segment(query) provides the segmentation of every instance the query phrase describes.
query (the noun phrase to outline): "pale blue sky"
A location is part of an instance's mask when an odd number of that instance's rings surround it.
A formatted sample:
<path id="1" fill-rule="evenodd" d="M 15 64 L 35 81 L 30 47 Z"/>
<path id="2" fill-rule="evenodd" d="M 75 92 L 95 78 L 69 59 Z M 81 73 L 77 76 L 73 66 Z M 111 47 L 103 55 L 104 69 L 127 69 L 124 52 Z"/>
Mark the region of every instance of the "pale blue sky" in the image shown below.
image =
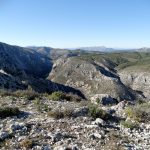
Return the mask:
<path id="1" fill-rule="evenodd" d="M 150 0 L 0 0 L 0 41 L 3 42 L 23 46 L 29 46 L 29 45 L 58 47 L 62 48 L 71 47 L 95 46 L 118 47 L 124 48 L 141 47 L 150 47 Z"/>

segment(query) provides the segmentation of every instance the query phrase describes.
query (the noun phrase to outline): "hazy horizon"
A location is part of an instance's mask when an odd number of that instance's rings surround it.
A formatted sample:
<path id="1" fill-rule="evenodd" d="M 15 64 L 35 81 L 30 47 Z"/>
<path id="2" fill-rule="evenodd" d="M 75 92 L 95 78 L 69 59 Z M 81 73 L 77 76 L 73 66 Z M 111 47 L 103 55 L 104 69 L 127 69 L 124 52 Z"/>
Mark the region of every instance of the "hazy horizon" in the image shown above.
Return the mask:
<path id="1" fill-rule="evenodd" d="M 150 48 L 150 47 L 142 46 L 144 47 L 108 47 L 104 45 L 98 45 L 100 46 L 96 45 L 97 46 L 92 45 L 94 46 L 90 45 L 92 46 L 87 45 L 83 46 L 79 47 L 81 46 L 71 47 L 53 47 L 49 45 L 21 45 L 17 44 L 13 43 L 15 44 L 8 43 L 1 41 L 0 42 L 3 43 L 8 44 L 9 45 L 23 47 L 28 47 L 26 48 L 31 47 L 45 47 L 54 48 L 58 49 L 56 48 L 60 49 L 58 48 L 63 49 L 71 49 L 69 50 L 73 49 L 72 50 L 84 48 L 91 48 L 89 47 L 95 48 L 93 47 L 98 48 L 103 47 L 107 48 L 111 48 L 117 50 L 126 50 L 137 49 L 146 48 Z"/>

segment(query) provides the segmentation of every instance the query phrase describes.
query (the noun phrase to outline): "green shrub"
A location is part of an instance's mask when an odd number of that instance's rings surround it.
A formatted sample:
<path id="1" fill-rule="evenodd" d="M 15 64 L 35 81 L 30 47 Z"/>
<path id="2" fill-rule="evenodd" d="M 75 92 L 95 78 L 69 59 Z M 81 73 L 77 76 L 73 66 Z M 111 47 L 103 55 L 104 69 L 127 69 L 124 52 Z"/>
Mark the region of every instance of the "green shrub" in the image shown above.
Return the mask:
<path id="1" fill-rule="evenodd" d="M 65 98 L 65 94 L 61 92 L 54 92 L 49 96 L 49 100 L 50 99 L 54 101 L 58 101 L 61 100 Z"/>
<path id="2" fill-rule="evenodd" d="M 46 104 L 40 104 L 42 105 L 37 105 L 37 107 L 38 111 L 43 112 L 43 111 L 48 112 L 52 109 Z"/>
<path id="3" fill-rule="evenodd" d="M 100 102 L 99 98 L 97 98 L 96 101 L 97 104 L 101 103 Z"/>
<path id="4" fill-rule="evenodd" d="M 0 108 L 0 117 L 3 118 L 13 116 L 17 116 L 20 112 L 18 108 L 16 107 L 3 107 L 5 108 Z"/>
<path id="5" fill-rule="evenodd" d="M 33 102 L 35 106 L 39 112 L 45 111 L 46 112 L 50 111 L 52 109 L 48 106 L 50 105 L 45 104 L 38 98 L 36 98 Z"/>
<path id="6" fill-rule="evenodd" d="M 141 122 L 149 122 L 150 120 L 150 108 L 149 110 L 150 106 L 150 103 L 141 103 L 143 104 L 138 104 L 132 107 L 127 107 L 125 110 L 125 112 L 129 118 L 131 118 L 136 121 Z"/>
<path id="7" fill-rule="evenodd" d="M 41 104 L 41 103 L 40 99 L 37 98 L 33 101 L 34 105 L 38 105 L 37 106 Z"/>
<path id="8" fill-rule="evenodd" d="M 131 130 L 135 128 L 138 128 L 139 126 L 136 122 L 126 121 L 121 121 L 121 125 L 122 125 L 126 128 L 130 128 Z"/>
<path id="9" fill-rule="evenodd" d="M 129 107 L 128 106 L 125 110 L 125 114 L 126 113 L 128 117 L 132 118 L 134 115 L 134 113 L 133 108 Z"/>
<path id="10" fill-rule="evenodd" d="M 73 101 L 80 102 L 82 99 L 77 95 L 73 95 L 75 94 L 69 93 L 69 94 L 58 91 L 57 92 L 53 92 L 49 97 L 48 95 L 48 98 L 54 101 L 64 100 L 69 101 Z"/>
<path id="11" fill-rule="evenodd" d="M 100 118 L 106 120 L 110 118 L 110 116 L 107 112 L 95 105 L 91 104 L 89 107 L 89 116 L 95 119 L 98 118 Z"/>

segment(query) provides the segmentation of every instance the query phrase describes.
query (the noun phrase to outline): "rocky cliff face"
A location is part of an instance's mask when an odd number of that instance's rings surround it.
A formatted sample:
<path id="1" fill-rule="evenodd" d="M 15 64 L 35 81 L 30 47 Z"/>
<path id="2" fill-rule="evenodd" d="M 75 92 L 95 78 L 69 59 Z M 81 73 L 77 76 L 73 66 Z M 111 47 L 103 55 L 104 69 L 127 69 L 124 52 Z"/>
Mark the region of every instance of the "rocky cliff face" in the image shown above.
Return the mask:
<path id="1" fill-rule="evenodd" d="M 46 57 L 40 54 L 33 50 L 16 46 L 12 46 L 7 44 L 1 43 L 0 44 L 0 87 L 2 88 L 14 90 L 17 89 L 25 89 L 27 88 L 29 84 L 27 83 L 31 82 L 33 78 L 44 78 L 48 75 L 51 70 L 52 66 L 52 63 L 49 58 Z"/>
<path id="2" fill-rule="evenodd" d="M 106 68 L 106 62 L 87 61 L 82 59 L 79 57 L 72 57 L 70 58 L 63 58 L 59 59 L 54 63 L 52 71 L 50 74 L 49 79 L 55 82 L 56 82 L 70 86 L 78 89 L 82 91 L 88 98 L 96 94 L 107 94 L 111 96 L 112 98 L 120 100 L 126 99 L 129 100 L 135 99 L 135 97 L 136 93 L 132 90 L 124 85 L 115 71 L 112 71 L 113 69 L 110 70 L 107 66 Z"/>
<path id="3" fill-rule="evenodd" d="M 27 88 L 27 85 L 25 84 L 23 84 L 23 82 L 17 78 L 14 77 L 3 73 L 0 73 L 0 89 L 17 89 L 15 90 L 19 89 L 23 89 L 22 90 Z"/>
<path id="4" fill-rule="evenodd" d="M 125 71 L 121 71 L 119 74 L 122 81 L 125 85 L 131 88 L 136 91 L 143 97 L 144 97 L 148 99 L 150 99 L 150 74 L 149 72 L 139 72 L 133 71 L 129 73 L 130 72 Z"/>
<path id="5" fill-rule="evenodd" d="M 46 57 L 40 54 L 33 50 L 16 46 L 12 46 L 2 43 L 0 43 L 0 69 L 1 69 L 10 74 L 14 76 L 31 76 L 35 77 L 44 78 L 48 75 L 52 67 L 52 62 Z"/>
<path id="6" fill-rule="evenodd" d="M 44 50 L 42 49 L 36 51 L 36 48 L 34 49 L 8 45 L 9 44 L 0 43 L 0 89 L 8 89 L 13 91 L 21 89 L 22 90 L 29 88 L 29 87 L 38 92 L 51 92 L 60 90 L 61 91 L 67 92 L 71 92 L 80 96 L 84 98 L 84 95 L 78 90 L 71 87 L 62 85 L 62 84 L 51 82 L 50 80 L 46 80 L 46 78 L 49 74 L 52 68 L 53 63 L 52 62 L 50 57 L 45 54 L 42 50 Z M 48 53 L 50 52 L 50 49 L 43 49 Z M 43 52 L 38 52 L 41 50 Z"/>

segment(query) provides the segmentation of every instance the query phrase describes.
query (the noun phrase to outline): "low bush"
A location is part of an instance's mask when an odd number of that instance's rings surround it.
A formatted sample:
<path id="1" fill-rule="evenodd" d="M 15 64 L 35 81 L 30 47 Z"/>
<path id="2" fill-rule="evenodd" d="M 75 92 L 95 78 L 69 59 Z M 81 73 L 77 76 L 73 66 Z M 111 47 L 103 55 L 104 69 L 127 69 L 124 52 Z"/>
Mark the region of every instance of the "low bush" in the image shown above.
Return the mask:
<path id="1" fill-rule="evenodd" d="M 16 116 L 20 113 L 19 108 L 15 107 L 3 107 L 5 108 L 0 108 L 0 117 L 3 118 L 12 116 Z"/>
<path id="2" fill-rule="evenodd" d="M 147 102 L 147 103 L 138 104 L 132 107 L 127 107 L 125 110 L 126 115 L 130 118 L 131 118 L 136 121 L 141 122 L 149 122 L 150 120 L 150 108 L 149 110 L 150 106 L 150 103 Z"/>
<path id="3" fill-rule="evenodd" d="M 57 91 L 59 92 L 54 92 L 49 96 L 49 100 L 50 99 L 54 101 L 58 101 L 64 99 L 65 99 L 65 94 L 61 92 Z"/>
<path id="4" fill-rule="evenodd" d="M 73 110 L 71 109 L 63 109 L 65 110 L 55 109 L 57 110 L 50 111 L 48 112 L 48 116 L 52 117 L 56 119 L 67 118 L 68 117 L 72 117 L 73 115 Z"/>
<path id="5" fill-rule="evenodd" d="M 48 116 L 53 117 L 51 118 L 59 119 L 64 117 L 64 115 L 61 111 L 57 109 L 58 110 L 53 111 L 49 111 L 48 114 Z"/>
<path id="6" fill-rule="evenodd" d="M 14 92 L 10 91 L 3 91 L 5 90 L 2 91 L 1 89 L 0 94 L 2 97 L 8 96 L 17 97 L 23 97 L 27 99 L 28 100 L 33 100 L 41 96 L 42 95 L 32 90 L 19 90 Z"/>
<path id="7" fill-rule="evenodd" d="M 14 96 L 17 97 L 23 97 L 27 99 L 28 100 L 33 100 L 40 97 L 40 94 L 32 90 L 21 90 L 23 91 L 20 90 L 15 92 L 14 91 Z"/>
<path id="8" fill-rule="evenodd" d="M 73 95 L 75 94 L 69 93 L 69 94 L 58 91 L 57 92 L 53 92 L 52 94 L 48 96 L 48 98 L 54 101 L 64 100 L 69 101 L 73 101 L 80 102 L 82 99 L 77 95 Z"/>
<path id="9" fill-rule="evenodd" d="M 126 128 L 135 129 L 133 128 L 138 128 L 139 126 L 136 122 L 126 121 L 121 121 L 121 125 L 122 125 Z"/>
<path id="10" fill-rule="evenodd" d="M 0 92 L 0 96 L 4 97 L 7 96 L 12 96 L 12 92 L 7 90 L 2 90 L 1 88 Z"/>
<path id="11" fill-rule="evenodd" d="M 43 102 L 43 101 L 38 98 L 36 98 L 33 102 L 35 106 L 39 112 L 44 112 L 42 111 L 47 112 L 51 110 L 51 107 L 48 107 L 50 106 L 44 103 Z"/>
<path id="12" fill-rule="evenodd" d="M 89 116 L 95 119 L 98 118 L 100 118 L 106 120 L 110 118 L 112 116 L 105 111 L 97 106 L 98 105 L 91 104 L 89 107 Z"/>
<path id="13" fill-rule="evenodd" d="M 119 132 L 119 133 L 113 130 L 112 129 L 109 133 L 108 131 L 107 137 L 108 135 L 109 139 L 108 141 L 107 139 L 104 145 L 103 150 L 125 150 L 124 146 L 125 145 L 118 141 L 120 141 L 121 140 L 125 142 L 126 143 L 130 143 L 131 139 L 130 141 L 128 137 L 123 135 Z"/>

